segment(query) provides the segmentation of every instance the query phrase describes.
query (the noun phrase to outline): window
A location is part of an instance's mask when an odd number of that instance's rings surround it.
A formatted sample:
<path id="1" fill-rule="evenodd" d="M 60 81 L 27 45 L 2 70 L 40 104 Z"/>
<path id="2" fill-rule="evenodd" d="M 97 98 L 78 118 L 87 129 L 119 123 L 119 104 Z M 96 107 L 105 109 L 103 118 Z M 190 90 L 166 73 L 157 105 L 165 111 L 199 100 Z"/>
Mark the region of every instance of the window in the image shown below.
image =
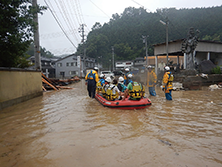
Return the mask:
<path id="1" fill-rule="evenodd" d="M 77 66 L 77 62 L 73 62 L 69 65 L 72 66 Z"/>
<path id="2" fill-rule="evenodd" d="M 60 76 L 63 77 L 65 76 L 65 72 L 60 72 Z"/>
<path id="3" fill-rule="evenodd" d="M 62 67 L 62 63 L 57 63 L 58 68 L 59 67 Z"/>
<path id="4" fill-rule="evenodd" d="M 75 75 L 79 72 L 74 71 L 70 71 L 69 74 L 71 75 Z"/>

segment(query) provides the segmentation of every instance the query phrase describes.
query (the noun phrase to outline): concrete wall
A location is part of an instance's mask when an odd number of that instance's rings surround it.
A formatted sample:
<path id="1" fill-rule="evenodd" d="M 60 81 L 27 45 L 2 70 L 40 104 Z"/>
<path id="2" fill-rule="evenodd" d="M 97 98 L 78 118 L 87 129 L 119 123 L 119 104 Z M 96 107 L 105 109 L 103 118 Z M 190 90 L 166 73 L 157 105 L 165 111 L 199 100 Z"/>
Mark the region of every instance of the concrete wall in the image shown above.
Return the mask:
<path id="1" fill-rule="evenodd" d="M 7 69 L 1 68 L 0 71 L 0 110 L 6 107 L 22 102 L 41 95 L 43 94 L 42 87 L 41 72 L 39 71 L 32 71 L 16 69 Z"/>

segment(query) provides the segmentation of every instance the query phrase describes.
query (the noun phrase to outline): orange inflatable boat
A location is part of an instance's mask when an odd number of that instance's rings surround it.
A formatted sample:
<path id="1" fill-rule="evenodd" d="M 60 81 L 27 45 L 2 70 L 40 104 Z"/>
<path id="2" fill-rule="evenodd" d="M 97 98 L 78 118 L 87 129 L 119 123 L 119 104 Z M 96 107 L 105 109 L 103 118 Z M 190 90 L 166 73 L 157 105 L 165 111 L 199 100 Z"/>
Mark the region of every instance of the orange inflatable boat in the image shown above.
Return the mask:
<path id="1" fill-rule="evenodd" d="M 105 107 L 107 107 L 115 109 L 143 109 L 150 106 L 151 104 L 151 102 L 148 98 L 144 97 L 142 99 L 138 100 L 129 100 L 128 98 L 124 100 L 121 100 L 109 101 L 102 97 L 101 95 L 97 94 L 96 93 L 95 97 L 99 103 L 103 105 Z"/>

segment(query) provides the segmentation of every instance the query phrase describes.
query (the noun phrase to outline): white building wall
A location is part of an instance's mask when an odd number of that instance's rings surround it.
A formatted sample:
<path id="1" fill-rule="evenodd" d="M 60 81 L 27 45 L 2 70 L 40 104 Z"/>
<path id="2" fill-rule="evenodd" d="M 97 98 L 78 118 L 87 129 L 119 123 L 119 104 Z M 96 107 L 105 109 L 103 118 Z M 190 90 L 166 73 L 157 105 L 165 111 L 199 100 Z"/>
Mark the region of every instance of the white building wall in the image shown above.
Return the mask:
<path id="1" fill-rule="evenodd" d="M 77 62 L 77 56 L 75 55 L 71 55 L 59 60 L 55 63 L 56 78 L 70 78 L 76 75 L 79 76 L 81 76 L 81 73 L 83 78 L 85 74 L 82 72 L 83 70 L 83 66 L 84 60 L 83 62 L 83 58 L 81 55 L 81 66 L 80 68 L 78 67 Z M 86 68 L 93 68 L 95 64 L 95 59 L 91 58 L 86 58 Z M 80 70 L 81 67 L 81 71 Z"/>

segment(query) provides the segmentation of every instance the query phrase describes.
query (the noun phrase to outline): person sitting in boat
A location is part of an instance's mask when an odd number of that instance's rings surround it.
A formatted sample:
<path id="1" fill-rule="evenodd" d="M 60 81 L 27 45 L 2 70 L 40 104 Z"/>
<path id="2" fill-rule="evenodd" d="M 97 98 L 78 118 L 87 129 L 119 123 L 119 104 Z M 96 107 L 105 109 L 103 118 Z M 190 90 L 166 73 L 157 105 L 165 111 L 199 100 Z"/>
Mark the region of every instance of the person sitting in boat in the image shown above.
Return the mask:
<path id="1" fill-rule="evenodd" d="M 102 89 L 102 94 L 105 99 L 106 97 L 106 91 L 109 86 L 109 85 L 112 81 L 110 77 L 107 77 L 105 80 L 105 82 Z"/>
<path id="2" fill-rule="evenodd" d="M 115 99 L 120 100 L 121 98 L 121 93 L 118 88 L 115 84 L 117 84 L 117 80 L 115 78 L 113 81 L 113 85 L 111 82 L 111 78 L 108 77 L 108 81 L 106 82 L 109 82 L 109 85 L 105 87 L 105 89 L 106 95 L 105 95 L 107 100 L 112 101 L 117 100 Z"/>
<path id="3" fill-rule="evenodd" d="M 96 89 L 97 94 L 98 93 L 102 93 L 102 89 L 104 84 L 105 84 L 105 75 L 103 74 L 100 75 L 100 80 L 98 81 L 96 85 L 97 86 Z"/>
<path id="4" fill-rule="evenodd" d="M 127 79 L 127 83 L 129 83 L 125 86 L 128 86 L 128 84 L 133 82 L 132 79 L 133 75 L 132 74 L 128 74 Z"/>
<path id="5" fill-rule="evenodd" d="M 117 86 L 120 91 L 123 92 L 128 88 L 124 85 L 124 78 L 123 77 L 119 77 Z"/>
<path id="6" fill-rule="evenodd" d="M 124 80 L 124 85 L 126 85 L 127 86 L 129 82 L 128 81 L 128 75 L 131 74 L 132 76 L 132 74 L 129 70 L 129 68 L 127 68 L 125 69 Z"/>
<path id="7" fill-rule="evenodd" d="M 145 88 L 142 84 L 135 81 L 130 80 L 133 82 L 130 82 L 127 86 L 127 87 L 123 101 L 129 94 L 129 100 L 139 100 L 144 96 L 145 92 Z M 133 79 L 132 76 L 133 75 L 128 75 L 128 78 Z"/>

